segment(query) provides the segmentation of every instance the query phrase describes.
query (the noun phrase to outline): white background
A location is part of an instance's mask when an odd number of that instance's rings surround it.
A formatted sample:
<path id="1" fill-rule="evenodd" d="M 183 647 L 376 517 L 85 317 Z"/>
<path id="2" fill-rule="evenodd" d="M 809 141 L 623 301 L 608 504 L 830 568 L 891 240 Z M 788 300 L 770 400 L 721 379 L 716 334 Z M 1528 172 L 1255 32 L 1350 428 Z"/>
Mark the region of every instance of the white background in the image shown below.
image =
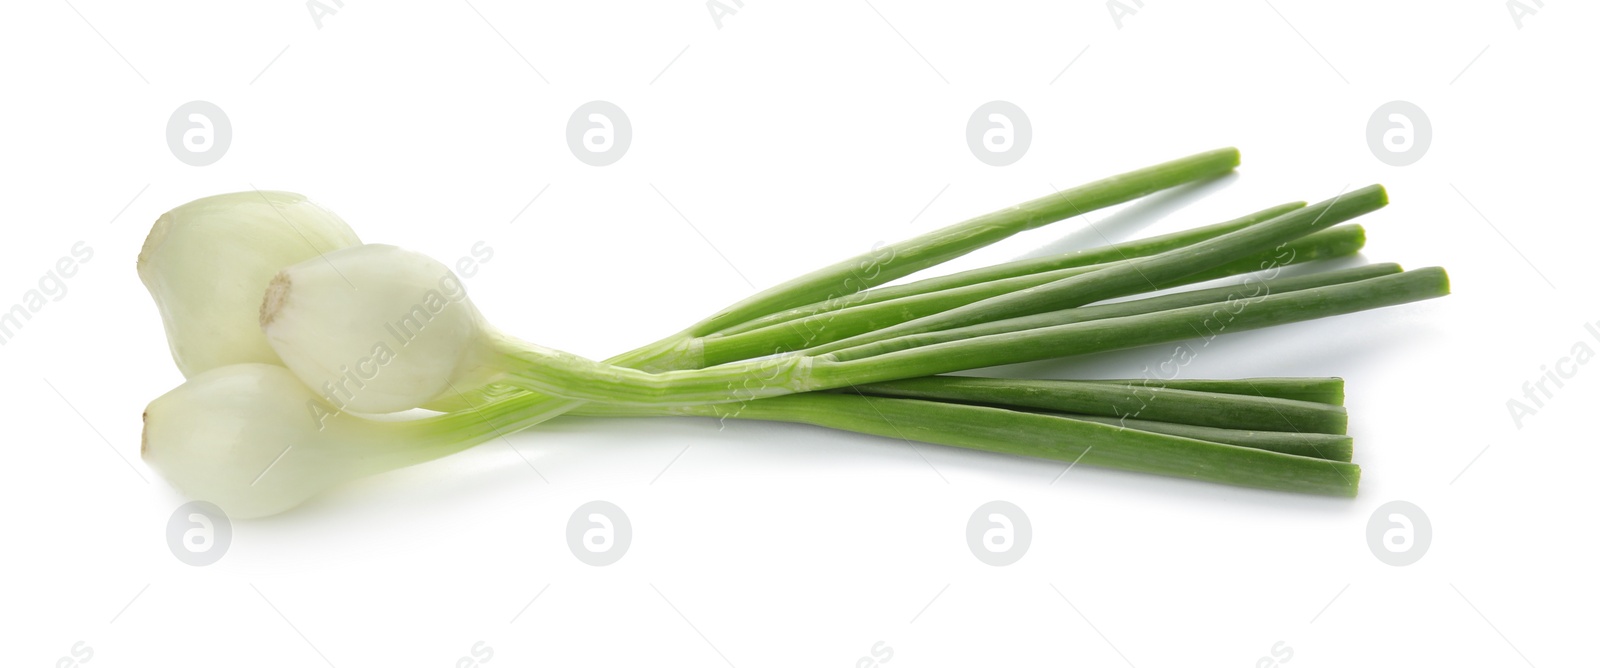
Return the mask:
<path id="1" fill-rule="evenodd" d="M 7 460 L 0 473 L 5 538 L 0 650 L 9 666 L 48 666 L 87 647 L 90 666 L 455 666 L 481 640 L 496 665 L 854 666 L 881 641 L 890 665 L 1255 666 L 1278 645 L 1282 665 L 1567 665 L 1592 661 L 1594 428 L 1600 370 L 1584 367 L 1518 429 L 1505 404 L 1580 342 L 1600 351 L 1582 324 L 1600 319 L 1595 282 L 1594 174 L 1594 5 L 1556 0 L 1516 23 L 1504 3 L 1147 2 L 1117 25 L 1104 3 L 776 2 L 749 0 L 718 27 L 702 3 L 347 2 L 318 26 L 301 2 L 160 3 L 43 0 L 12 5 L 0 27 L 0 165 L 7 236 L 0 246 L 0 309 L 18 302 L 80 240 L 95 254 L 0 352 Z M 847 255 L 1114 172 L 1228 144 L 1244 151 L 1238 176 L 1205 188 L 1088 216 L 1113 240 L 1164 232 L 1379 181 L 1389 186 L 1394 205 L 1362 220 L 1371 237 L 1363 259 L 1449 267 L 1456 294 L 1443 300 L 1221 338 L 1187 369 L 1190 376 L 1343 375 L 1364 483 L 1356 500 L 1308 498 L 1022 460 L 786 425 L 565 419 L 446 460 L 365 481 L 280 517 L 236 524 L 230 551 L 208 568 L 181 564 L 166 547 L 166 520 L 183 500 L 136 457 L 143 404 L 181 382 L 133 263 L 150 223 L 164 210 L 203 195 L 259 188 L 301 191 L 343 215 L 362 236 L 455 260 L 481 239 L 495 255 L 467 285 L 491 321 L 530 340 L 601 358 L 657 338 L 749 293 Z M 614 502 L 632 518 L 633 547 L 615 566 L 587 567 L 569 552 L 563 529 L 574 508 L 595 498 Z M 994 498 L 1019 504 L 1034 526 L 1030 552 L 1008 568 L 980 564 L 964 542 L 968 515 Z M 175 159 L 164 139 L 168 115 L 190 99 L 217 103 L 233 122 L 233 144 L 217 164 L 194 168 Z M 619 104 L 634 125 L 629 153 L 608 168 L 581 164 L 564 143 L 568 115 L 594 98 Z M 980 103 L 1013 101 L 1032 118 L 1033 144 L 1017 164 L 991 168 L 967 150 L 964 125 Z M 1368 150 L 1366 120 L 1380 104 L 1399 98 L 1426 110 L 1434 140 L 1417 164 L 1391 168 Z M 1414 566 L 1385 566 L 1367 547 L 1366 526 L 1375 507 L 1400 498 L 1431 518 L 1433 543 Z M 963 258 L 956 268 L 1100 242 L 1075 219 Z M 1162 354 L 1150 349 L 1003 370 L 1061 377 L 1132 376 Z"/>

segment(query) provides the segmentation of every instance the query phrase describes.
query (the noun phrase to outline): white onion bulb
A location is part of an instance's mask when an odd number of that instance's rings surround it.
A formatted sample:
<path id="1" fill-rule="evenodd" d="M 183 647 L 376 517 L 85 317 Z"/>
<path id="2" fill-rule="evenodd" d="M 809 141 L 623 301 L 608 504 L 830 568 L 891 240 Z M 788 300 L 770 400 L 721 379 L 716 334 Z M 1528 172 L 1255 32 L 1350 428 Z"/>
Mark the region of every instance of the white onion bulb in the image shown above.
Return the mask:
<path id="1" fill-rule="evenodd" d="M 359 238 L 337 215 L 297 194 L 272 191 L 252 191 L 205 197 L 172 209 L 157 219 L 140 252 L 136 270 L 154 299 L 162 318 L 173 359 L 186 378 L 220 366 L 249 362 L 280 363 L 258 327 L 258 310 L 262 295 L 272 277 L 282 268 L 335 250 L 360 244 Z"/>

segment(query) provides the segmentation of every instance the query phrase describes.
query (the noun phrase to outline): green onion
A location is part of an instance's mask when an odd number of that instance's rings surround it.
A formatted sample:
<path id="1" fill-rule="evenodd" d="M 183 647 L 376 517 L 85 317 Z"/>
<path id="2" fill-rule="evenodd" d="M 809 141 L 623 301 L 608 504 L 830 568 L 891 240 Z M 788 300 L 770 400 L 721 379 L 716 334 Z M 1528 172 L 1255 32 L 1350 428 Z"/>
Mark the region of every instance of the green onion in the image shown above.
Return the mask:
<path id="1" fill-rule="evenodd" d="M 1031 410 L 1010 406 L 988 406 L 992 408 L 1049 415 L 1077 421 L 1088 421 L 1123 428 L 1320 459 L 1349 462 L 1353 453 L 1353 441 L 1348 435 L 1296 432 L 1240 430 L 1175 423 Z M 790 402 L 791 397 L 758 400 L 734 407 L 719 404 L 682 406 L 626 406 L 607 404 L 587 404 L 573 411 L 570 415 L 592 417 L 655 417 L 672 416 L 711 417 L 720 420 L 732 419 L 797 422 L 806 414 L 796 412 L 806 405 L 802 402 Z M 880 400 L 885 397 L 841 393 L 837 395 L 852 404 L 871 405 L 866 402 Z M 924 400 L 917 410 L 937 412 L 952 402 Z M 860 431 L 847 425 L 827 425 L 849 431 Z M 760 405 L 759 410 L 750 410 L 751 405 Z M 1061 437 L 1071 436 L 1064 432 Z"/>
<path id="2" fill-rule="evenodd" d="M 506 382 L 534 392 L 575 400 L 615 403 L 670 404 L 731 402 L 1165 342 L 1369 309 L 1439 296 L 1449 289 L 1442 270 L 1429 269 L 1260 297 L 978 337 L 843 362 L 824 355 L 789 355 L 692 370 L 649 372 L 603 363 L 514 339 L 489 327 L 458 285 L 449 270 L 425 256 L 389 246 L 369 245 L 339 250 L 284 270 L 274 281 L 261 311 L 263 331 L 283 362 L 311 387 L 330 388 L 330 403 L 361 412 L 390 412 L 418 407 L 459 388 Z M 1113 267 L 1084 277 L 1119 271 Z"/>
<path id="3" fill-rule="evenodd" d="M 1443 269 L 1432 267 L 1342 284 L 1269 295 L 1250 302 L 1237 300 L 1221 305 L 1205 305 L 972 338 L 842 362 L 832 362 L 824 355 L 812 369 L 814 385 L 838 386 L 918 377 L 943 373 L 1200 338 L 1207 341 L 1224 332 L 1243 331 L 1445 296 L 1449 291 L 1449 281 Z M 1191 357 L 1197 353 L 1189 345 L 1178 348 L 1178 352 Z"/>
<path id="4" fill-rule="evenodd" d="M 879 287 L 842 298 L 819 302 L 778 312 L 719 330 L 715 335 L 726 336 L 843 308 L 863 305 L 1012 278 L 1071 268 L 1086 267 L 1151 255 L 1183 247 L 1268 220 L 1305 206 L 1305 202 L 1294 202 L 1272 207 L 1232 220 L 1164 235 L 1044 257 L 1021 260 L 925 279 L 901 285 Z"/>
<path id="5" fill-rule="evenodd" d="M 1335 461 L 1350 462 L 1353 455 L 1353 439 L 1347 435 L 1297 432 L 1238 430 L 1145 420 L 1062 414 L 1061 417 L 1103 423 L 1130 429 L 1153 432 L 1288 454 Z"/>
<path id="6" fill-rule="evenodd" d="M 1309 207 L 1294 203 L 1204 228 L 1081 252 L 1015 262 L 892 287 L 880 286 L 1026 230 L 1234 169 L 1238 151 L 1224 148 L 1080 186 L 857 256 L 755 295 L 660 341 L 601 362 L 524 342 L 490 327 L 449 269 L 425 256 L 389 246 L 348 244 L 282 268 L 267 286 L 256 317 L 277 365 L 237 364 L 204 371 L 149 405 L 142 453 L 176 486 L 242 517 L 280 512 L 346 480 L 443 456 L 572 411 L 596 415 L 694 415 L 796 422 L 967 448 L 1277 490 L 1351 496 L 1358 486 L 1339 379 L 1147 380 L 1047 381 L 937 376 L 986 367 L 1172 343 L 1170 367 L 1185 364 L 1216 335 L 1412 302 L 1449 293 L 1444 270 L 1379 265 L 1286 278 L 1252 276 L 1247 284 L 1102 303 L 1151 291 L 1357 252 L 1366 239 L 1360 226 L 1337 224 L 1384 206 L 1387 194 L 1375 185 Z M 208 307 L 188 291 L 160 290 L 147 280 L 165 319 Z M 200 248 L 175 244 L 177 257 L 141 264 L 141 273 L 179 278 Z M 457 411 L 417 421 L 373 420 L 350 413 L 405 411 L 420 406 L 450 406 Z M 252 281 L 207 293 L 233 307 Z"/>
<path id="7" fill-rule="evenodd" d="M 376 420 L 345 413 L 309 410 L 321 401 L 283 366 L 239 363 L 203 372 L 147 405 L 140 456 L 184 494 L 216 504 L 233 519 L 279 514 L 346 482 L 450 455 L 549 419 L 572 408 L 535 394 L 522 394 L 456 413 L 406 421 Z M 1359 468 L 1350 464 L 1270 452 L 1257 444 L 1246 447 L 1102 424 L 1089 420 L 938 402 L 845 395 L 805 394 L 748 402 L 739 409 L 738 418 L 805 423 L 875 435 L 995 452 L 1283 491 L 1352 496 L 1359 485 Z M 724 416 L 725 406 L 630 408 L 593 404 L 583 408 L 593 414 L 629 415 L 660 414 Z"/>
<path id="8" fill-rule="evenodd" d="M 1310 402 L 1163 388 L 1152 392 L 1140 392 L 1118 385 L 1066 380 L 1025 380 L 947 376 L 932 376 L 855 386 L 853 390 L 876 396 L 932 400 L 1004 407 L 1021 407 L 1056 412 L 1120 418 L 1130 418 L 1229 429 L 1345 434 L 1348 419 L 1343 407 Z"/>
<path id="9" fill-rule="evenodd" d="M 1111 379 L 1088 381 L 1140 387 L 1150 390 L 1165 388 L 1257 396 L 1340 405 L 1344 404 L 1344 381 L 1340 378 L 1271 378 L 1222 379 L 1166 379 L 1158 378 L 1136 379 Z"/>
<path id="10" fill-rule="evenodd" d="M 1400 266 L 1395 264 L 1377 264 L 1294 277 L 1269 280 L 1249 280 L 1242 284 L 1211 289 L 1189 291 L 1155 297 L 1087 306 L 921 334 L 914 334 L 837 351 L 830 354 L 832 358 L 841 361 L 864 358 L 905 349 L 978 337 L 1109 318 L 1160 312 L 1182 307 L 1256 299 L 1268 294 L 1280 294 L 1304 289 L 1352 282 L 1401 272 Z"/>
<path id="11" fill-rule="evenodd" d="M 826 352 L 825 344 L 953 309 L 958 307 L 1075 277 L 1127 266 L 1131 260 L 1061 269 L 974 284 L 849 307 L 730 335 L 716 335 L 699 339 L 702 357 L 695 366 L 709 366 L 771 354 L 800 350 Z M 1357 225 L 1323 231 L 1291 243 L 1280 249 L 1237 261 L 1196 275 L 1159 284 L 1152 288 L 1165 288 L 1198 281 L 1354 254 L 1364 245 L 1364 233 Z"/>
<path id="12" fill-rule="evenodd" d="M 1382 186 L 1372 185 L 1264 222 L 1188 246 L 1147 257 L 1133 259 L 1125 265 L 1068 278 L 1027 290 L 995 297 L 811 349 L 815 355 L 906 335 L 940 330 L 1080 306 L 1107 299 L 1152 290 L 1166 282 L 1196 274 L 1260 252 L 1271 250 L 1295 239 L 1377 209 L 1387 204 L 1387 196 Z"/>
<path id="13" fill-rule="evenodd" d="M 963 222 L 826 267 L 775 287 L 726 308 L 686 330 L 687 336 L 702 336 L 782 310 L 847 295 L 915 273 L 1022 232 L 1187 183 L 1222 176 L 1239 165 L 1239 154 L 1236 148 L 1222 148 L 1136 170 L 1058 192 Z"/>
<path id="14" fill-rule="evenodd" d="M 1338 496 L 1355 496 L 1361 469 L 1353 464 L 1114 426 L 1080 419 L 986 407 L 907 399 L 865 398 L 823 393 L 786 396 L 749 402 L 738 411 L 739 418 L 801 423 L 881 436 L 993 452 L 1266 489 Z M 718 406 L 687 406 L 674 409 L 675 413 L 721 417 Z"/>

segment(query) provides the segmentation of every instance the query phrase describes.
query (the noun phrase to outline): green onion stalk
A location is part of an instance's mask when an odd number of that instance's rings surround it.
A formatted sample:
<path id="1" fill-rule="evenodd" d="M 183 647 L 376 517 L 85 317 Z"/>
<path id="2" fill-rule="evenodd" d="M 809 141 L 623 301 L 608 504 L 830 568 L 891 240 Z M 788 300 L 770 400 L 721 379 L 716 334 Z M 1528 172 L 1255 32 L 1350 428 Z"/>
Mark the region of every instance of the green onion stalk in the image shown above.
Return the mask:
<path id="1" fill-rule="evenodd" d="M 1383 205 L 1382 188 L 1368 188 L 1315 206 L 1287 205 L 1211 227 L 1079 254 L 1015 263 L 877 291 L 871 289 L 1028 229 L 1233 169 L 1238 152 L 1226 148 L 1095 182 L 873 251 L 760 293 L 661 341 L 601 363 L 520 341 L 489 327 L 450 273 L 424 256 L 389 247 L 348 245 L 285 269 L 270 279 L 257 321 L 282 366 L 245 364 L 208 369 L 151 405 L 146 418 L 144 456 L 181 488 L 243 516 L 281 512 L 342 481 L 438 457 L 578 409 L 595 414 L 689 414 L 800 422 L 966 447 L 1273 489 L 1353 495 L 1360 473 L 1348 460 L 1348 440 L 1323 412 L 1308 409 L 1290 432 L 1246 421 L 1227 425 L 1177 423 L 1178 414 L 1105 415 L 1094 407 L 1149 391 L 1141 382 L 1098 381 L 1102 396 L 1044 405 L 952 383 L 944 395 L 906 396 L 909 379 L 1003 364 L 1075 355 L 1270 326 L 1440 296 L 1449 290 L 1443 270 L 1374 269 L 1319 278 L 1275 279 L 1249 295 L 1203 291 L 1094 306 L 1095 301 L 1269 267 L 1309 258 L 1345 256 L 1361 246 L 1359 227 L 1327 228 Z M 770 355 L 755 360 L 706 355 L 716 343 L 830 312 L 838 314 L 904 299 L 937 300 L 937 308 L 906 313 L 894 323 L 787 352 L 777 337 L 745 352 Z M 1210 392 L 1188 399 L 1232 406 L 1243 416 L 1256 399 L 1342 400 L 1342 388 L 1316 379 L 1271 379 L 1254 392 L 1229 392 L 1225 381 L 1172 381 L 1167 396 Z M 451 414 L 403 422 L 372 420 L 349 412 L 384 412 L 453 404 L 462 408 Z M 270 438 L 257 439 L 236 428 L 241 421 L 259 425 Z"/>
<path id="2" fill-rule="evenodd" d="M 1069 312 L 1088 303 L 1136 292 L 1139 280 L 1149 287 L 1210 270 L 1256 252 L 1261 243 L 1283 246 L 1333 220 L 1343 219 L 1382 204 L 1382 188 L 1368 188 L 1191 246 L 992 297 L 805 350 L 699 368 L 649 371 L 589 359 L 523 341 L 490 327 L 463 291 L 450 289 L 453 273 L 428 257 L 388 245 L 348 247 L 286 269 L 274 279 L 261 310 L 261 328 L 285 365 L 311 386 L 343 389 L 345 406 L 359 412 L 394 412 L 418 407 L 466 387 L 506 384 L 560 399 L 620 404 L 669 405 L 734 402 L 1154 344 L 1401 304 L 1447 294 L 1448 282 L 1443 270 L 1430 268 L 1278 293 L 994 333 L 843 360 L 831 352 L 848 341 L 863 345 L 895 340 L 882 334 L 900 329 L 907 336 L 986 324 L 1002 318 Z M 1187 298 L 1169 295 L 1168 305 Z M 383 341 L 395 336 L 398 348 Z"/>

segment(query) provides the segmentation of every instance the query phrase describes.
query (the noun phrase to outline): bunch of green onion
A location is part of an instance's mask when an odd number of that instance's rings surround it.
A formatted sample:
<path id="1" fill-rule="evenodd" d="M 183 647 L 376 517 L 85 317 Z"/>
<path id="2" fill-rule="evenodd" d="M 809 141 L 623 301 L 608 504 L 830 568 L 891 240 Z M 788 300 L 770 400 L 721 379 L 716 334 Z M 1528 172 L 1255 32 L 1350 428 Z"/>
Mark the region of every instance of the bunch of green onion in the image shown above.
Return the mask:
<path id="1" fill-rule="evenodd" d="M 241 518 L 279 513 L 348 480 L 438 458 L 564 414 L 617 417 L 692 416 L 794 422 L 959 447 L 1275 490 L 1351 496 L 1359 484 L 1337 378 L 1022 380 L 945 375 L 988 367 L 1192 339 L 1411 302 L 1448 294 L 1448 278 L 1440 268 L 1405 271 L 1390 263 L 1280 277 L 1283 266 L 1354 255 L 1365 242 L 1361 226 L 1340 224 L 1386 205 L 1386 192 L 1374 184 L 1313 205 L 1290 203 L 1182 232 L 892 285 L 888 284 L 1029 229 L 1225 173 L 1239 164 L 1236 149 L 1220 149 L 1121 174 L 969 220 L 829 266 L 759 293 L 654 343 L 601 362 L 525 342 L 491 327 L 449 269 L 421 253 L 361 241 L 341 219 L 296 194 L 256 191 L 204 198 L 176 208 L 158 219 L 139 257 L 139 273 L 161 313 L 174 359 L 188 380 L 146 409 L 141 455 L 183 492 Z M 1230 276 L 1246 277 L 1232 286 L 1122 299 Z M 443 413 L 409 420 L 377 416 L 419 408 Z"/>

